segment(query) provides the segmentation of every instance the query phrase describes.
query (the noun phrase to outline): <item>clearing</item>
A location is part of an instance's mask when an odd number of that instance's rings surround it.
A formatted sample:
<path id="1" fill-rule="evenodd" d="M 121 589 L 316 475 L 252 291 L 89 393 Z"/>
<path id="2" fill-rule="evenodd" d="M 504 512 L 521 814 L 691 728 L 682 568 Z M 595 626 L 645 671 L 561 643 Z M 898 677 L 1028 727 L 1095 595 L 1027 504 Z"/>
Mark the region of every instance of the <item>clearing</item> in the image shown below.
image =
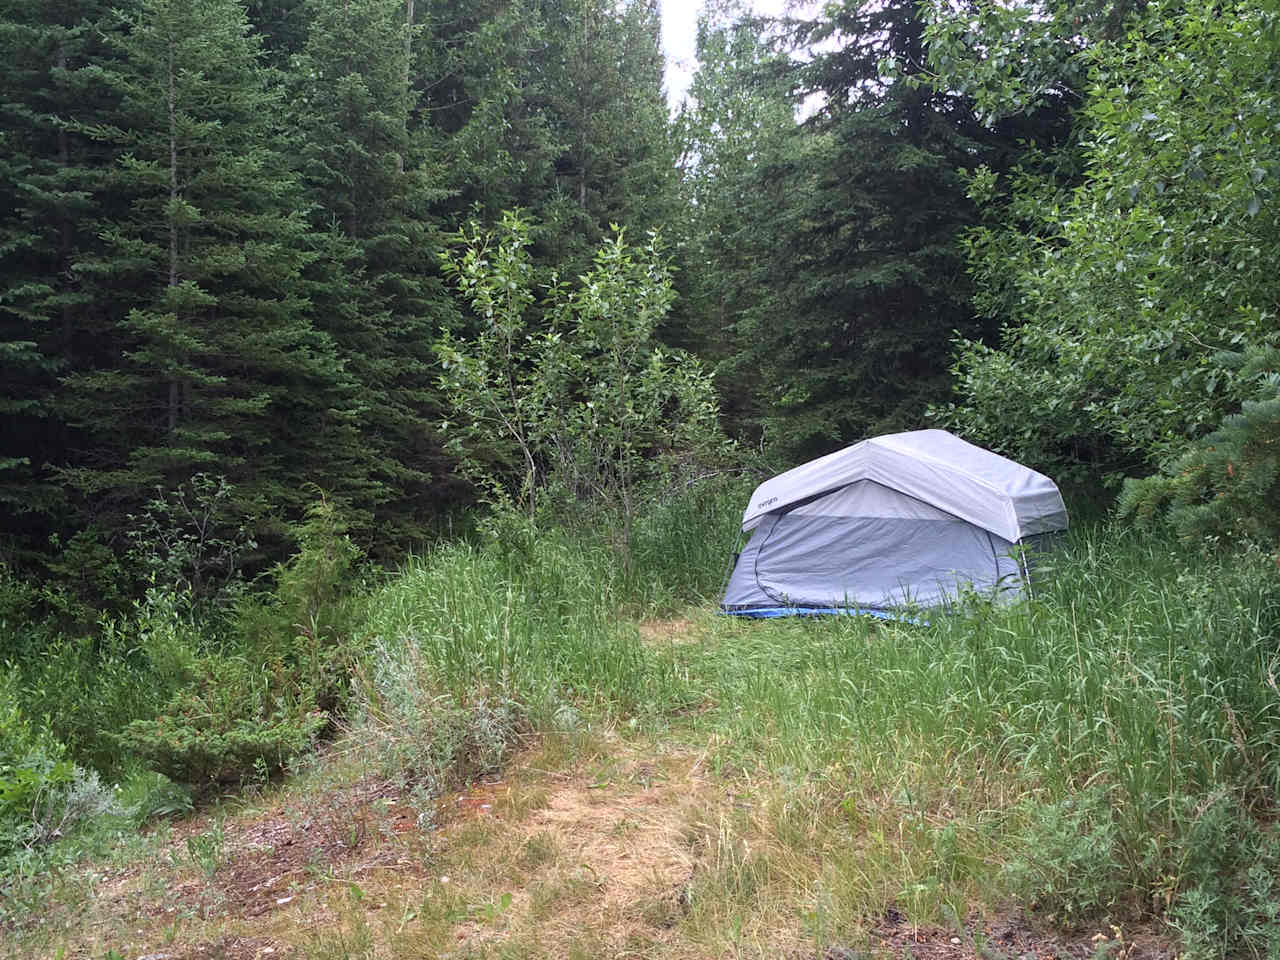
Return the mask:
<path id="1" fill-rule="evenodd" d="M 438 800 L 372 773 L 376 763 L 351 742 L 339 743 L 285 785 L 247 794 L 184 821 L 162 825 L 115 861 L 78 870 L 58 883 L 56 900 L 9 944 L 12 955 L 137 960 L 282 960 L 286 958 L 816 958 L 832 960 L 873 957 L 1005 960 L 1106 957 L 1128 960 L 1172 954 L 1157 937 L 1116 929 L 1084 929 L 1067 936 L 1038 930 L 1012 910 L 980 910 L 939 892 L 932 900 L 908 867 L 932 854 L 911 849 L 921 812 L 903 807 L 882 783 L 859 792 L 835 783 L 722 763 L 724 731 L 698 722 L 695 712 L 658 729 L 596 721 L 527 739 L 505 771 Z M 648 645 L 689 644 L 697 623 L 678 619 L 640 625 Z M 951 815 L 942 801 L 924 815 L 940 821 Z"/>

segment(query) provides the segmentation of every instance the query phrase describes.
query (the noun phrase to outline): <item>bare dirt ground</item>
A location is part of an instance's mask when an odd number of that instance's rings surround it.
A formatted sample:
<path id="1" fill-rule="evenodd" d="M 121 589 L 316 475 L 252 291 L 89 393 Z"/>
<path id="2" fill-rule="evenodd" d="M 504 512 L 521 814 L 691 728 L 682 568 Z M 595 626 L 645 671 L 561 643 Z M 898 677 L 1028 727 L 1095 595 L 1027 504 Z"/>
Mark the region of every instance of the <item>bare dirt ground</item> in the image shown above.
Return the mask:
<path id="1" fill-rule="evenodd" d="M 180 824 L 150 861 L 102 878 L 91 899 L 62 907 L 67 934 L 41 954 L 61 958 L 118 956 L 127 960 L 278 960 L 285 958 L 519 957 L 704 958 L 737 956 L 847 960 L 889 957 L 917 960 L 1077 960 L 1097 956 L 1141 960 L 1168 955 L 1155 938 L 1126 939 L 1118 931 L 1066 937 L 1037 930 L 1017 914 L 970 918 L 951 929 L 913 923 L 892 906 L 845 937 L 816 943 L 783 895 L 775 899 L 755 891 L 727 926 L 723 909 L 700 901 L 711 888 L 703 880 L 717 869 L 712 845 L 740 796 L 706 770 L 705 755 L 685 748 L 658 748 L 605 735 L 588 743 L 554 742 L 526 750 L 500 779 L 485 780 L 426 809 L 395 784 L 370 780 L 298 793 L 282 792 L 275 803 L 218 820 L 209 814 Z"/>

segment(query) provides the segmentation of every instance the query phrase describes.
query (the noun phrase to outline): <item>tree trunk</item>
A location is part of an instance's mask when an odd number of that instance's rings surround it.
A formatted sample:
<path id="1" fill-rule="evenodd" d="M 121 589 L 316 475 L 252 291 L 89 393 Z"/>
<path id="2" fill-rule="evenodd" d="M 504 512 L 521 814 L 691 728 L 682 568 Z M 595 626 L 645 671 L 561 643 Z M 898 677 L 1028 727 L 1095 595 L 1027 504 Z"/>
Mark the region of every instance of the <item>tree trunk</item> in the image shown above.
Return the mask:
<path id="1" fill-rule="evenodd" d="M 168 41 L 167 73 L 168 89 L 169 153 L 170 165 L 169 258 L 168 285 L 171 289 L 178 285 L 178 227 L 172 211 L 178 197 L 176 100 L 174 52 L 174 43 L 171 35 Z M 180 397 L 180 386 L 175 370 L 171 375 L 168 387 L 168 430 L 173 433 L 178 424 Z"/>
<path id="2" fill-rule="evenodd" d="M 69 268 L 71 263 L 73 246 L 73 224 L 71 218 L 64 209 L 60 218 L 58 240 L 59 273 L 64 277 L 69 276 Z M 70 155 L 69 136 L 65 126 L 59 125 L 57 135 L 58 162 L 64 172 L 70 167 Z M 61 311 L 64 343 L 69 341 L 72 334 L 73 318 L 71 305 L 65 299 Z M 60 72 L 66 71 L 67 57 L 63 40 L 59 39 L 56 55 L 56 66 Z"/>
<path id="3" fill-rule="evenodd" d="M 403 120 L 407 143 L 408 121 L 408 106 L 411 81 L 412 49 L 412 32 L 415 14 L 415 0 L 406 0 L 406 31 L 404 45 L 404 74 L 403 78 L 405 102 L 405 109 Z M 397 153 L 396 163 L 398 172 L 403 174 L 405 167 L 405 159 L 403 153 Z"/>

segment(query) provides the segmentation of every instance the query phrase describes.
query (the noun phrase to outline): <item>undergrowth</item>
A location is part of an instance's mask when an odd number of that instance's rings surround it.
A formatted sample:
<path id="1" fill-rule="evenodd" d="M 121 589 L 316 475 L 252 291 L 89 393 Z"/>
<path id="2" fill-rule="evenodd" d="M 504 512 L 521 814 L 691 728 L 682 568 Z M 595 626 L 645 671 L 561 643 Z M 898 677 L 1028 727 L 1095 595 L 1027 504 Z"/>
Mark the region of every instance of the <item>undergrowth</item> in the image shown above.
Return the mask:
<path id="1" fill-rule="evenodd" d="M 791 877 L 794 857 L 821 848 L 823 866 L 804 894 L 803 922 L 818 943 L 894 906 L 919 920 L 963 916 L 971 904 L 1017 902 L 1068 928 L 1159 918 L 1193 958 L 1272 956 L 1279 947 L 1280 842 L 1273 825 L 1280 782 L 1280 573 L 1274 557 L 1253 549 L 1222 556 L 1190 552 L 1176 541 L 1105 525 L 1077 530 L 1043 563 L 1033 600 L 1003 607 L 977 601 L 924 625 L 849 618 L 758 623 L 713 616 L 743 498 L 733 486 L 704 485 L 650 510 L 633 528 L 630 564 L 617 564 L 608 530 L 595 524 L 536 526 L 509 516 L 474 540 L 434 545 L 387 578 L 362 573 L 333 519 L 321 516 L 295 562 L 277 572 L 277 591 L 241 599 L 217 620 L 202 620 L 163 591 L 142 603 L 130 620 L 104 621 L 96 638 L 62 641 L 46 664 L 12 670 L 5 736 L 89 771 L 106 742 L 130 747 L 129 765 L 117 766 L 133 821 L 185 808 L 171 781 L 199 785 L 269 779 L 317 735 L 344 736 L 416 797 L 425 820 L 442 792 L 504 765 L 524 736 L 602 719 L 619 727 L 706 744 L 708 768 L 752 798 L 753 783 L 769 783 L 769 797 L 706 849 L 717 851 L 689 890 L 718 892 L 744 910 Z M 290 737 L 240 754 L 224 743 L 225 767 L 184 756 L 160 721 L 183 720 L 179 707 L 197 697 L 213 713 L 212 687 L 222 686 L 222 711 L 270 739 L 272 722 L 303 724 Z M 643 641 L 635 621 L 677 614 L 692 621 L 679 644 Z M 105 664 L 97 690 L 63 691 L 57 671 L 88 681 L 94 654 Z M 26 747 L 9 746 L 0 773 L 12 787 Z M 118 739 L 80 733 L 96 722 L 134 733 Z M 51 768 L 51 788 L 67 797 L 68 768 Z M 752 852 L 735 838 L 738 829 L 769 838 Z M 43 720 L 52 705 L 67 711 L 55 727 Z"/>
<path id="2" fill-rule="evenodd" d="M 682 669 L 716 706 L 703 721 L 722 733 L 721 763 L 732 768 L 815 771 L 854 796 L 876 789 L 917 794 L 915 804 L 932 818 L 934 835 L 947 827 L 985 834 L 987 854 L 1000 861 L 988 880 L 992 899 L 1009 894 L 1066 925 L 1162 915 L 1181 931 L 1187 949 L 1205 956 L 1273 949 L 1280 939 L 1269 905 L 1280 840 L 1271 826 L 1280 784 L 1280 576 L 1274 558 L 1256 550 L 1229 557 L 1190 556 L 1171 540 L 1139 539 L 1120 528 L 1078 531 L 1049 565 L 1034 601 L 1003 608 L 975 601 L 968 609 L 921 626 L 846 619 L 768 624 L 721 622 L 702 643 L 676 652 Z M 955 791 L 985 799 L 969 817 L 938 816 L 939 809 L 956 809 Z M 909 770 L 928 769 L 914 784 Z"/>

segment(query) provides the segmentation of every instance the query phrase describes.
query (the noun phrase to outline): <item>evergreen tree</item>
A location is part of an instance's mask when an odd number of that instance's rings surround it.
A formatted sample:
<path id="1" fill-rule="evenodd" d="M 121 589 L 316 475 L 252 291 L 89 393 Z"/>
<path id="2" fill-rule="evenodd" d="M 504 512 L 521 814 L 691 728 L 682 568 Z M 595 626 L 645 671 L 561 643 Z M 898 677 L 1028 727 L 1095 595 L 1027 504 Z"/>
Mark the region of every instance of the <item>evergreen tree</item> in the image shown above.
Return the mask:
<path id="1" fill-rule="evenodd" d="M 301 52 L 308 36 L 311 13 L 307 0 L 245 0 L 246 14 L 255 34 L 260 38 L 266 61 L 269 65 L 281 70 L 295 69 L 290 59 Z"/>
<path id="2" fill-rule="evenodd" d="M 401 0 L 350 0 L 346 4 L 313 3 L 310 34 L 293 79 L 298 152 L 316 229 L 325 232 L 325 261 L 311 270 L 320 326 L 336 341 L 347 370 L 361 388 L 359 423 L 371 473 L 378 482 L 378 538 L 384 550 L 419 529 L 422 515 L 441 504 L 452 468 L 434 431 L 441 412 L 429 348 L 453 308 L 439 281 L 436 252 L 445 245 L 431 211 L 445 196 L 424 160 L 424 142 L 416 114 L 418 94 L 412 83 L 416 31 Z"/>
<path id="3" fill-rule="evenodd" d="M 660 225 L 675 212 L 675 151 L 661 90 L 662 70 L 657 9 L 652 0 L 634 0 L 618 5 L 597 0 L 532 0 L 526 3 L 459 3 L 455 0 L 431 0 L 424 5 L 421 67 L 415 67 L 423 91 L 422 109 L 431 119 L 431 165 L 445 173 L 453 199 L 440 210 L 457 225 L 472 217 L 484 222 L 496 222 L 503 210 L 526 209 L 535 221 L 535 263 L 565 266 L 568 273 L 586 269 L 592 251 L 611 222 L 624 222 L 635 231 Z"/>
<path id="4" fill-rule="evenodd" d="M 749 214 L 762 242 L 753 304 L 740 315 L 741 361 L 758 370 L 771 405 L 764 417 L 795 455 L 810 455 L 879 432 L 920 427 L 928 404 L 943 397 L 949 386 L 950 338 L 955 329 L 982 336 L 970 302 L 972 292 L 958 233 L 976 218 L 960 172 L 987 157 L 994 138 L 978 124 L 966 100 L 913 83 L 882 81 L 879 64 L 889 58 L 917 72 L 925 62 L 924 26 L 910 0 L 880 4 L 851 0 L 825 7 L 823 16 L 796 27 L 796 42 L 816 50 L 838 42 L 836 51 L 815 54 L 798 72 L 800 95 L 821 94 L 825 105 L 757 170 Z"/>
<path id="5" fill-rule="evenodd" d="M 431 165 L 445 174 L 451 199 L 440 207 L 441 214 L 458 226 L 470 216 L 496 222 L 502 210 L 520 208 L 541 212 L 555 193 L 555 158 L 561 150 L 544 113 L 536 105 L 554 65 L 544 56 L 548 43 L 540 14 L 534 5 L 521 3 L 427 0 L 418 12 L 423 29 L 415 69 Z"/>
<path id="6" fill-rule="evenodd" d="M 675 279 L 681 294 L 664 334 L 670 340 L 716 363 L 719 371 L 718 393 L 724 398 L 728 427 L 737 433 L 762 414 L 758 371 L 753 363 L 735 361 L 746 356 L 736 336 L 738 318 L 758 297 L 756 273 L 763 251 L 757 217 L 768 215 L 756 205 L 757 170 L 785 149 L 796 126 L 790 91 L 788 57 L 771 49 L 762 24 L 737 3 L 727 3 L 699 17 L 697 45 L 698 69 L 690 86 L 689 99 L 677 119 L 681 149 L 680 167 L 683 206 L 681 255 L 682 269 Z"/>
<path id="7" fill-rule="evenodd" d="M 662 89 L 663 61 L 658 7 L 654 0 L 636 0 L 620 5 L 602 0 L 549 0 L 542 9 L 551 42 L 545 56 L 559 68 L 545 83 L 546 101 L 541 105 L 562 149 L 555 160 L 557 188 L 553 216 L 577 241 L 562 252 L 558 260 L 577 259 L 598 243 L 610 223 L 622 223 L 637 231 L 664 226 L 675 214 L 675 148 Z"/>
<path id="8" fill-rule="evenodd" d="M 1133 515 L 1142 525 L 1164 520 L 1187 539 L 1211 538 L 1235 547 L 1245 540 L 1270 546 L 1280 545 L 1280 348 L 1255 348 L 1217 360 L 1232 370 L 1247 396 L 1238 412 L 1227 416 L 1215 431 L 1189 444 L 1177 458 L 1164 464 L 1160 473 L 1141 479 L 1127 479 L 1117 507 L 1121 516 Z"/>
<path id="9" fill-rule="evenodd" d="M 54 5 L 3 0 L 0 4 L 0 57 L 6 65 L 0 83 L 0 527 L 9 537 L 0 553 L 20 554 L 38 546 L 65 519 L 66 501 L 46 466 L 65 463 L 84 442 L 57 414 L 58 377 L 84 364 L 107 348 L 102 326 L 111 304 L 101 302 L 73 267 L 79 256 L 97 247 L 104 198 L 95 191 L 97 172 L 113 158 L 113 149 L 82 136 L 82 124 L 113 107 L 112 95 L 93 82 L 91 66 L 108 56 L 101 43 L 109 5 L 98 0 L 72 0 Z"/>
<path id="10" fill-rule="evenodd" d="M 65 413 L 85 430 L 93 445 L 80 463 L 61 470 L 61 478 L 108 517 L 110 530 L 156 486 L 171 486 L 197 471 L 227 475 L 238 487 L 241 512 L 296 511 L 309 481 L 359 502 L 368 488 L 363 453 L 355 443 L 354 389 L 328 337 L 314 329 L 299 278 L 313 257 L 301 192 L 278 150 L 279 95 L 237 0 L 144 0 L 119 41 L 122 60 L 101 70 L 100 79 L 122 99 L 115 122 L 96 125 L 96 137 L 125 151 L 105 185 L 130 206 L 104 230 L 105 254 L 79 260 L 76 269 L 97 279 L 103 292 L 121 306 L 113 333 L 118 353 L 68 377 Z"/>

